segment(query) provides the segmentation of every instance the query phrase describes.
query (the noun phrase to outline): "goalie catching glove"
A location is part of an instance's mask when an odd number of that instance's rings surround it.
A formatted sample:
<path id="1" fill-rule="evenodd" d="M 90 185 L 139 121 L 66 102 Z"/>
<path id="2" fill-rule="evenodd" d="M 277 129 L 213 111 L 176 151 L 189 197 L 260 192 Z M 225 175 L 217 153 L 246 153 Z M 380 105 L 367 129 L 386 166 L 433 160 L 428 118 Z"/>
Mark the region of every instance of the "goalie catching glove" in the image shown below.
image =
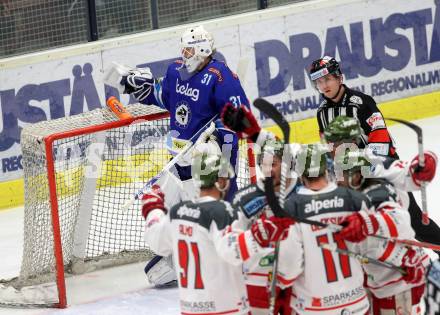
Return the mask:
<path id="1" fill-rule="evenodd" d="M 124 94 L 133 94 L 137 100 L 141 102 L 145 100 L 149 96 L 151 92 L 154 88 L 155 80 L 149 68 L 137 68 L 129 71 L 128 75 L 122 77 L 120 83 L 124 88 Z"/>
<path id="2" fill-rule="evenodd" d="M 234 107 L 231 103 L 227 103 L 224 107 L 221 114 L 221 118 L 224 125 L 230 129 L 236 132 L 239 138 L 250 138 L 255 141 L 261 129 L 255 117 L 249 108 L 243 105 L 238 108 Z"/>
<path id="3" fill-rule="evenodd" d="M 275 217 L 267 218 L 263 215 L 262 217 L 258 219 L 252 224 L 251 228 L 251 232 L 256 242 L 262 247 L 268 247 L 271 243 L 276 242 L 280 240 L 284 240 L 288 235 L 288 228 L 296 222 L 290 218 L 283 218 Z"/>

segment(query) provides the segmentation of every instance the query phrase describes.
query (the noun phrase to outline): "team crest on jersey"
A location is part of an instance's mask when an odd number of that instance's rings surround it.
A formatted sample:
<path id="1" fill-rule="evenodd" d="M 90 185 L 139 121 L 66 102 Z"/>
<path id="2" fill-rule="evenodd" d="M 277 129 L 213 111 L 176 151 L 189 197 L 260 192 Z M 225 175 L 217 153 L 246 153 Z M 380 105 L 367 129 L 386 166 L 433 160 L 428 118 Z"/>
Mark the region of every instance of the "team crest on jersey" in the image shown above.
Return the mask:
<path id="1" fill-rule="evenodd" d="M 191 120 L 191 111 L 189 106 L 187 102 L 183 101 L 177 103 L 175 115 L 176 123 L 179 127 L 184 128 L 186 128 Z"/>
<path id="2" fill-rule="evenodd" d="M 350 102 L 355 104 L 359 104 L 359 105 L 363 103 L 361 98 L 358 96 L 355 95 L 351 96 L 349 100 Z"/>

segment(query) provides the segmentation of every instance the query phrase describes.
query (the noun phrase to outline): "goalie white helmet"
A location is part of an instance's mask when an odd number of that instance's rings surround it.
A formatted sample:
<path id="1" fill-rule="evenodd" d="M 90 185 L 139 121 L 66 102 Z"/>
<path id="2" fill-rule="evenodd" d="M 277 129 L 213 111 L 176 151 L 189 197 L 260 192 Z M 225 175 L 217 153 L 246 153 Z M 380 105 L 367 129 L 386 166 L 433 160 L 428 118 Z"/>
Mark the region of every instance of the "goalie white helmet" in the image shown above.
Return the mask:
<path id="1" fill-rule="evenodd" d="M 183 60 L 188 72 L 191 73 L 195 71 L 205 60 L 208 57 L 212 55 L 215 51 L 214 45 L 214 41 L 212 35 L 204 29 L 204 27 L 200 25 L 200 26 L 193 27 L 186 30 L 183 34 L 181 38 L 181 53 Z"/>

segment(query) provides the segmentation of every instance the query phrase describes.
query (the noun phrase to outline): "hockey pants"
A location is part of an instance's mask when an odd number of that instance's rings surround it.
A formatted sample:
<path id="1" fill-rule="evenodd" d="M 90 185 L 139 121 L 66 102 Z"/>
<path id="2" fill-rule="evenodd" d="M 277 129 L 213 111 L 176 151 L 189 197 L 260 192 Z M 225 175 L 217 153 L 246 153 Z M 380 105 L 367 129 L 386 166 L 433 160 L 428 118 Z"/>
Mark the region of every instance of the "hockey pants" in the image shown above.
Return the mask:
<path id="1" fill-rule="evenodd" d="M 374 297 L 374 295 L 371 296 L 371 300 L 373 315 L 420 315 L 421 313 L 420 303 L 425 289 L 425 284 L 421 285 L 413 288 L 391 297 L 381 299 Z"/>

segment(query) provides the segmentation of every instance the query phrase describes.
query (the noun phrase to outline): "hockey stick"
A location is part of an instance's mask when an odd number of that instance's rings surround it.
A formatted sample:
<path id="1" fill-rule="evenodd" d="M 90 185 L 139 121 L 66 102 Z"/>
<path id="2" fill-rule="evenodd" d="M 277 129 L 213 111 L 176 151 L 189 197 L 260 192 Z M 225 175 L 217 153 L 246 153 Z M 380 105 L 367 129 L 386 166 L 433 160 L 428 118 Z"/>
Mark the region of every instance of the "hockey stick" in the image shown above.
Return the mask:
<path id="1" fill-rule="evenodd" d="M 402 274 L 402 275 L 406 275 L 406 273 L 404 269 L 400 267 L 387 262 L 382 261 L 366 256 L 347 250 L 338 248 L 335 243 L 333 245 L 326 243 L 320 243 L 318 246 L 322 248 L 327 250 L 336 252 L 358 260 L 361 264 L 367 264 L 369 263 L 387 268 L 396 270 Z"/>
<path id="2" fill-rule="evenodd" d="M 125 211 L 131 206 L 133 205 L 136 200 L 140 199 L 142 195 L 149 191 L 149 190 L 158 180 L 165 172 L 169 172 L 174 165 L 194 146 L 195 141 L 202 133 L 202 132 L 206 131 L 211 134 L 214 132 L 215 128 L 209 129 L 210 124 L 218 117 L 217 113 L 213 118 L 206 123 L 202 128 L 189 139 L 187 145 L 171 160 L 167 164 L 161 171 L 152 178 L 128 200 L 124 204 L 121 208 Z"/>
<path id="3" fill-rule="evenodd" d="M 421 168 L 425 167 L 425 162 L 423 148 L 423 132 L 421 128 L 415 124 L 405 120 L 393 118 L 384 118 L 392 121 L 398 122 L 412 129 L 417 135 L 418 146 L 419 166 Z M 421 182 L 420 189 L 421 193 L 422 209 L 422 223 L 425 225 L 429 225 L 430 221 L 428 213 L 427 203 L 426 186 L 426 182 Z"/>
<path id="4" fill-rule="evenodd" d="M 273 179 L 269 176 L 265 177 L 264 184 L 265 193 L 270 207 L 276 216 L 285 216 L 285 213 L 283 209 L 285 198 L 288 166 L 286 160 L 290 155 L 288 154 L 290 138 L 290 125 L 271 103 L 258 97 L 253 103 L 255 107 L 275 122 L 280 128 L 284 137 L 284 148 L 286 149 L 283 154 L 281 169 L 281 177 L 280 194 L 279 203 L 276 197 L 273 185 Z M 274 313 L 276 294 L 276 282 L 278 270 L 278 260 L 280 243 L 278 240 L 275 245 L 274 258 L 273 262 L 272 275 L 269 286 L 270 292 L 270 300 L 269 315 Z"/>
<path id="5" fill-rule="evenodd" d="M 440 245 L 432 244 L 433 243 L 422 242 L 414 240 L 400 239 L 393 237 L 389 237 L 378 235 L 369 235 L 369 237 L 372 237 L 404 245 L 413 246 L 431 249 L 435 251 L 440 251 Z M 330 229 L 331 230 L 336 232 L 342 229 L 343 226 L 335 224 L 328 224 L 313 220 L 303 218 L 291 217 L 298 222 Z M 285 211 L 282 208 L 281 211 Z"/>

